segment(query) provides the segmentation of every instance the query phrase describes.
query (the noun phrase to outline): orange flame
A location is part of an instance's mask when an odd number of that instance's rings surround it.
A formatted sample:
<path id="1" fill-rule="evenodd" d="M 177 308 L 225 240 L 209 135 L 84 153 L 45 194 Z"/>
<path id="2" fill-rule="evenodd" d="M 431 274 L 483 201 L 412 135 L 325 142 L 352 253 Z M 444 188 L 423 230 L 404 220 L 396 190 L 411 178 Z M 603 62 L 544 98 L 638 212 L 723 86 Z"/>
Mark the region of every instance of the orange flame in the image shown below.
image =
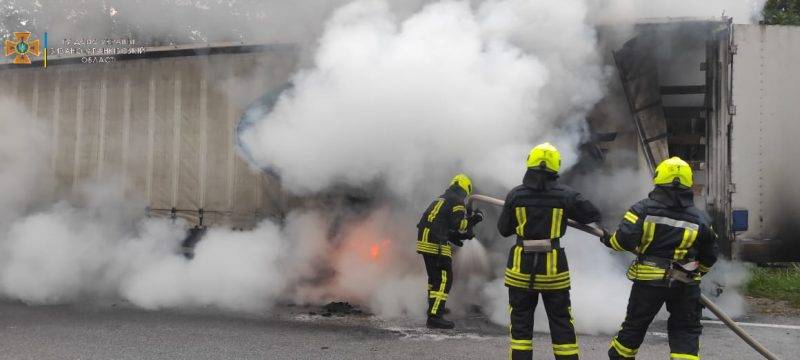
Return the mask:
<path id="1" fill-rule="evenodd" d="M 369 246 L 369 255 L 372 261 L 378 262 L 380 258 L 383 251 L 389 244 L 391 240 L 385 239 L 379 243 L 375 243 Z"/>
<path id="2" fill-rule="evenodd" d="M 378 244 L 374 244 L 370 246 L 370 256 L 372 259 L 373 260 L 377 260 L 380 254 L 380 252 L 381 250 L 379 245 Z"/>

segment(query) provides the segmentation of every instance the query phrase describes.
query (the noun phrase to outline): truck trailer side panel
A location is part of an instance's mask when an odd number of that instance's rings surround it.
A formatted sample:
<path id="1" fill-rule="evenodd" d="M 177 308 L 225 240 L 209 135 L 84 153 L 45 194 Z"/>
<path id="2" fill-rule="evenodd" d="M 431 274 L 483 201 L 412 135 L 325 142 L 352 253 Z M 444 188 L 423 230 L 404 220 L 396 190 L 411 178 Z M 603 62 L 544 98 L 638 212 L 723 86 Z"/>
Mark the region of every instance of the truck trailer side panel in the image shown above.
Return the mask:
<path id="1" fill-rule="evenodd" d="M 297 56 L 293 49 L 267 48 L 247 52 L 206 54 L 188 53 L 175 56 L 163 53 L 158 56 L 130 59 L 109 64 L 84 64 L 78 61 L 53 62 L 48 67 L 0 65 L 0 77 L 10 82 L 11 86 L 0 87 L 0 97 L 12 99 L 40 122 L 51 141 L 52 153 L 51 173 L 55 181 L 54 195 L 70 197 L 84 185 L 99 181 L 123 184 L 129 199 L 146 202 L 154 215 L 171 216 L 173 208 L 182 210 L 175 214 L 197 222 L 200 208 L 204 210 L 205 223 L 224 223 L 239 227 L 253 225 L 260 217 L 279 214 L 286 209 L 286 197 L 276 179 L 253 168 L 236 154 L 235 130 L 238 119 L 251 102 L 267 91 L 285 84 L 295 69 Z"/>
<path id="2" fill-rule="evenodd" d="M 731 159 L 732 205 L 735 210 L 746 210 L 749 216 L 748 230 L 735 233 L 741 258 L 756 261 L 795 261 L 800 259 L 800 188 L 798 165 L 800 158 L 800 63 L 800 27 L 751 25 L 734 25 L 733 47 L 735 51 L 732 68 L 732 103 L 731 146 Z"/>

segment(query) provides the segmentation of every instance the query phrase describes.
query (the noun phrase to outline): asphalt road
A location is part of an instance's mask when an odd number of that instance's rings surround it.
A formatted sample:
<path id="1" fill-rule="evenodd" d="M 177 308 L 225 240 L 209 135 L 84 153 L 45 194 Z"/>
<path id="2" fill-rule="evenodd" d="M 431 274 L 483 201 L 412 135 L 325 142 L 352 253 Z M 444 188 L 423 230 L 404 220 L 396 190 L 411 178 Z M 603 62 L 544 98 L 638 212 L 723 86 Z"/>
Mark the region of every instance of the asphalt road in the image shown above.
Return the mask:
<path id="1" fill-rule="evenodd" d="M 507 355 L 507 339 L 502 328 L 490 324 L 480 316 L 458 319 L 459 328 L 452 331 L 428 331 L 418 320 L 408 319 L 385 321 L 366 316 L 326 317 L 308 314 L 308 308 L 283 307 L 271 314 L 248 316 L 207 311 L 184 312 L 166 311 L 152 312 L 122 307 L 102 306 L 28 306 L 17 303 L 0 302 L 0 359 L 309 359 L 504 359 Z M 750 322 L 788 324 L 790 328 L 747 327 L 748 331 L 784 359 L 800 359 L 800 318 L 781 318 L 751 317 L 743 320 Z M 702 340 L 702 358 L 731 360 L 760 358 L 723 325 L 706 324 Z M 669 354 L 664 322 L 657 322 L 652 326 L 638 360 L 666 359 Z M 582 359 L 604 359 L 609 336 L 585 336 L 579 336 Z M 537 334 L 535 341 L 535 359 L 552 359 L 548 334 Z"/>

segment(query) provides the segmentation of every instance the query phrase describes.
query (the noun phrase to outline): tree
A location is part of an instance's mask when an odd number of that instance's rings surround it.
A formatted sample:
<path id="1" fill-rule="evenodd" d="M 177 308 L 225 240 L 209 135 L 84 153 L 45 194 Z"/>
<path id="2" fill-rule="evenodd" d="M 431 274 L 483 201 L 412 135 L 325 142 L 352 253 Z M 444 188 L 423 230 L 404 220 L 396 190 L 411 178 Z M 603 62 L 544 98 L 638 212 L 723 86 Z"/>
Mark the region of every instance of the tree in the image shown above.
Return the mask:
<path id="1" fill-rule="evenodd" d="M 768 0 L 762 12 L 763 14 L 765 24 L 780 25 L 800 25 L 800 0 Z"/>

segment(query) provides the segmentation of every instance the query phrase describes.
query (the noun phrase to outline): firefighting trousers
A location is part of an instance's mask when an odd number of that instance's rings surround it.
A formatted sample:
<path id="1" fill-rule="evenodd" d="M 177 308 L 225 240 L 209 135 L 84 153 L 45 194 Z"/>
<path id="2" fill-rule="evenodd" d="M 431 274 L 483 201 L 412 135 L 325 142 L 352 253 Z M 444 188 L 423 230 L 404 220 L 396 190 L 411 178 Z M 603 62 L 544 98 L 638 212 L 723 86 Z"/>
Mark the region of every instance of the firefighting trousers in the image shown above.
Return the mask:
<path id="1" fill-rule="evenodd" d="M 427 293 L 428 301 L 428 308 L 427 312 L 428 316 L 437 316 L 441 315 L 445 308 L 445 304 L 448 298 L 448 294 L 451 288 L 453 280 L 452 273 L 452 262 L 451 257 L 423 254 L 428 280 L 428 289 Z"/>
<path id="2" fill-rule="evenodd" d="M 699 286 L 693 285 L 689 286 L 663 287 L 634 283 L 630 295 L 626 318 L 617 336 L 613 338 L 609 350 L 609 359 L 634 359 L 644 339 L 648 327 L 664 303 L 670 313 L 667 326 L 670 351 L 670 359 L 691 360 L 699 360 L 699 340 L 702 330 L 702 326 L 700 322 L 701 313 L 700 292 Z"/>
<path id="3" fill-rule="evenodd" d="M 510 287 L 509 292 L 510 316 L 511 324 L 510 328 L 511 338 L 509 353 L 509 359 L 516 360 L 532 360 L 533 340 L 533 329 L 534 313 L 540 293 L 542 298 L 549 323 L 553 350 L 556 360 L 579 359 L 579 351 L 574 328 L 574 323 L 571 313 L 570 293 L 568 289 L 541 292 Z"/>

